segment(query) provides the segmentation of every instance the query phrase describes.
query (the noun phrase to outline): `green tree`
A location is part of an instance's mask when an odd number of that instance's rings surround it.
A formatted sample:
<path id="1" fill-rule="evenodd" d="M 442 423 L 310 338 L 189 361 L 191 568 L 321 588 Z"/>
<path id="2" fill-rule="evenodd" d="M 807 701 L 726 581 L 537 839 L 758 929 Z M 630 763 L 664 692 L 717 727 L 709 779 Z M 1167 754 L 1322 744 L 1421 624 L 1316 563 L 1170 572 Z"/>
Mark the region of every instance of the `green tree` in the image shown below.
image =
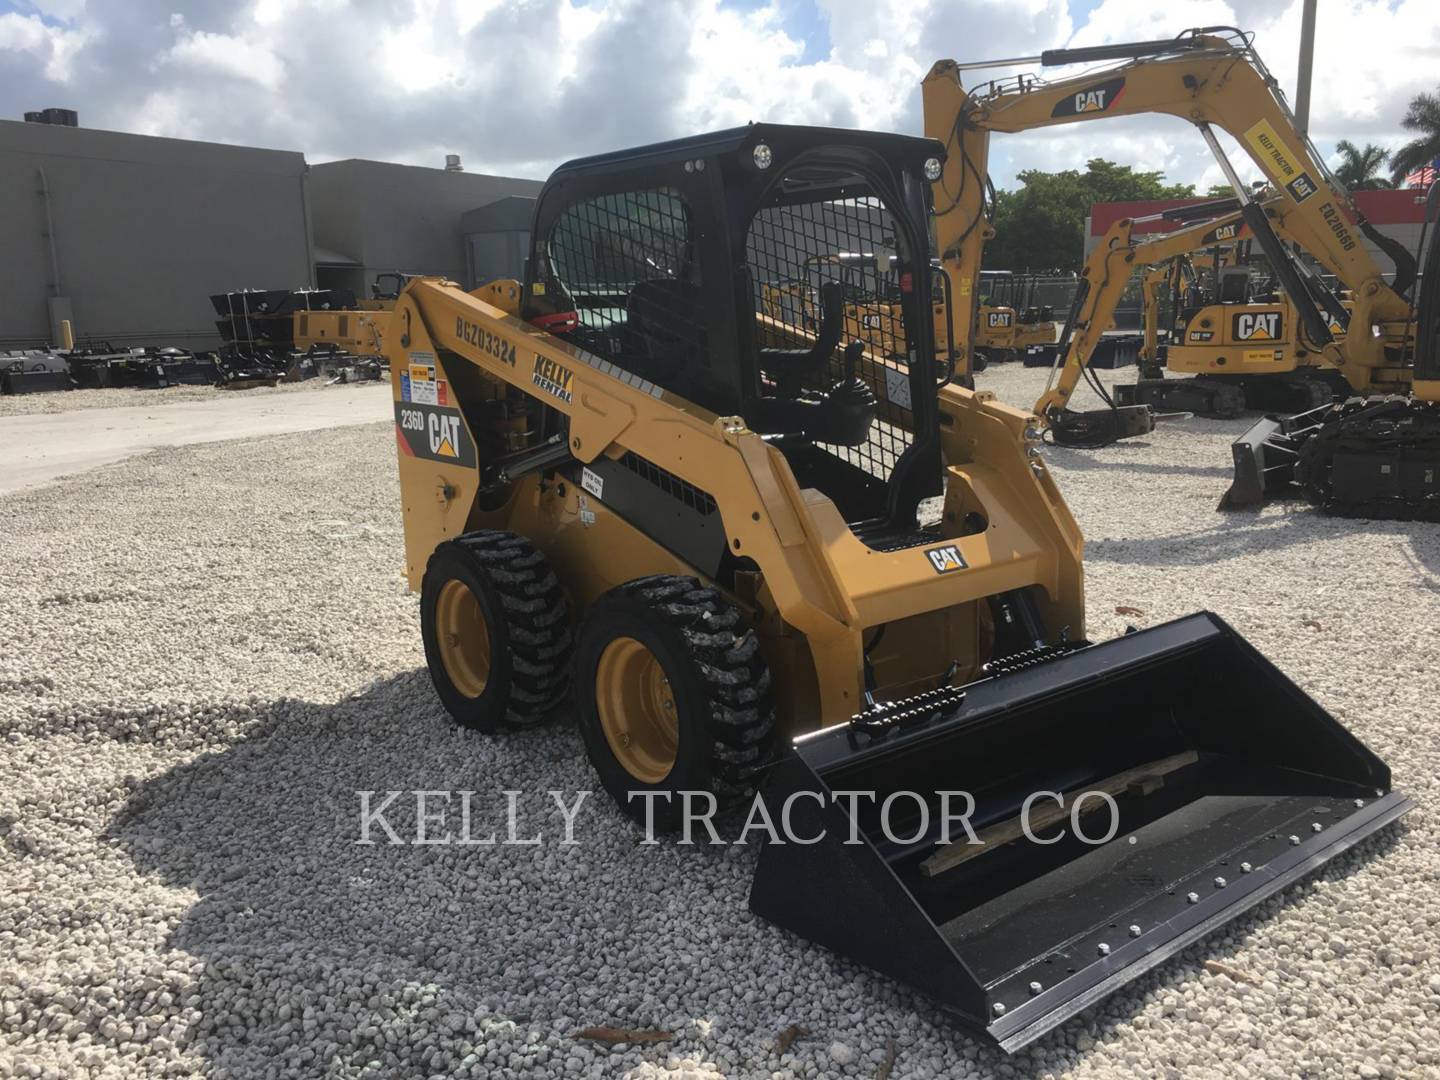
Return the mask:
<path id="1" fill-rule="evenodd" d="M 1334 170 L 1335 176 L 1350 191 L 1385 189 L 1393 188 L 1393 184 L 1381 175 L 1381 170 L 1389 156 L 1389 152 L 1368 142 L 1362 150 L 1349 140 L 1340 140 L 1335 148 L 1341 160 Z"/>
<path id="2" fill-rule="evenodd" d="M 985 265 L 990 268 L 1018 270 L 1076 270 L 1083 263 L 1084 223 L 1092 203 L 1131 200 L 1193 197 L 1193 185 L 1166 185 L 1161 171 L 1139 171 L 1098 157 L 1089 161 L 1084 172 L 1069 170 L 1054 173 L 1027 169 L 1018 175 L 1021 186 L 1015 191 L 997 191 L 995 213 L 996 239 L 987 247 Z"/>
<path id="3" fill-rule="evenodd" d="M 1419 132 L 1419 136 L 1403 146 L 1392 155 L 1390 161 L 1392 178 L 1396 184 L 1402 183 L 1406 175 L 1430 163 L 1440 156 L 1440 94 L 1420 93 L 1410 103 L 1402 124 L 1408 130 Z"/>

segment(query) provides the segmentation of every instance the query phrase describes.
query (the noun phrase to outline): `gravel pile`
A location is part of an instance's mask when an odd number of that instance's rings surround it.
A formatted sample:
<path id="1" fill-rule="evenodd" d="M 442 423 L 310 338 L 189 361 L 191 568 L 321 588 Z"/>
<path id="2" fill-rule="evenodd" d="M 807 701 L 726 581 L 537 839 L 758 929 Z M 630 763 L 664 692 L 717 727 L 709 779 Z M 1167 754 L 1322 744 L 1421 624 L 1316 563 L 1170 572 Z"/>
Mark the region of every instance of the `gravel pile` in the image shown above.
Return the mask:
<path id="1" fill-rule="evenodd" d="M 272 387 L 262 386 L 236 390 L 207 385 L 180 385 L 157 389 L 119 388 L 89 389 L 19 395 L 0 395 L 0 416 L 49 414 L 87 409 L 144 406 L 208 399 L 224 395 L 258 396 L 289 393 L 301 389 L 311 389 L 324 384 L 325 380 L 311 380 L 293 383 L 280 383 Z"/>
<path id="2" fill-rule="evenodd" d="M 1228 440 L 1246 424 L 1179 420 L 1146 439 L 1101 452 L 1047 452 L 1086 533 L 1091 636 L 1106 637 L 1205 607 L 1219 612 L 1386 759 L 1420 808 L 1406 820 L 1008 1061 L 954 1030 L 928 1001 L 751 918 L 745 909 L 754 849 L 646 847 L 598 792 L 578 815 L 573 847 L 552 842 L 563 822 L 543 792 L 594 787 L 577 734 L 565 724 L 492 740 L 449 725 L 425 677 L 414 600 L 404 590 L 393 434 L 386 424 L 162 451 L 51 489 L 0 499 L 5 556 L 0 625 L 0 1076 L 397 1076 L 876 1077 L 891 1059 L 893 1077 L 1413 1077 L 1440 1074 L 1440 716 L 1440 528 L 1327 520 L 1295 505 L 1235 519 L 1212 512 L 1227 479 Z M 547 832 L 543 846 L 358 846 L 358 789 L 475 789 L 473 836 L 504 831 L 502 789 L 523 791 L 521 837 Z M 1009 365 L 981 377 L 1009 401 L 1031 403 L 1044 374 Z M 617 1045 L 572 1037 L 592 1024 L 639 1030 Z M 396 804 L 389 820 L 413 833 L 415 811 Z M 804 1029 L 781 1055 L 775 1040 L 791 1024 Z"/>

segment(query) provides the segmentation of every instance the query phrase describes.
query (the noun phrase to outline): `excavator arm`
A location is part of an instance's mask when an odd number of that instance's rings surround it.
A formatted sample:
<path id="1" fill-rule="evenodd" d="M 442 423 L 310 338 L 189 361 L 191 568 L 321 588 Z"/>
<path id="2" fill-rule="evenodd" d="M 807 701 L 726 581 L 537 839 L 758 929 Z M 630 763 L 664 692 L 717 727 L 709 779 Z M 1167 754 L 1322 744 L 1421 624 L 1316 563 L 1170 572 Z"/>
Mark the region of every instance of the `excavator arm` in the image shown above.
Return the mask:
<path id="1" fill-rule="evenodd" d="M 1245 238 L 1250 233 L 1241 211 L 1235 212 L 1138 242 L 1131 238 L 1136 219 L 1122 219 L 1113 224 L 1093 250 L 1084 267 L 1074 306 L 1061 338 L 1059 353 L 1050 383 L 1034 407 L 1035 415 L 1053 420 L 1065 410 L 1100 338 L 1113 324 L 1114 311 L 1135 268 L 1160 263 L 1201 248 Z"/>
<path id="2" fill-rule="evenodd" d="M 1170 260 L 1165 264 L 1147 269 L 1141 281 L 1143 310 L 1142 322 L 1143 338 L 1139 359 L 1142 372 L 1153 372 L 1159 369 L 1159 289 L 1162 284 L 1174 284 L 1178 275 L 1182 273 L 1183 257 Z"/>
<path id="3" fill-rule="evenodd" d="M 1195 124 L 1235 189 L 1243 217 L 1295 305 L 1308 344 L 1346 374 L 1358 389 L 1371 385 L 1370 371 L 1385 364 L 1385 352 L 1369 327 L 1375 323 L 1399 323 L 1402 329 L 1410 314 L 1409 302 L 1387 282 L 1359 236 L 1370 229 L 1346 192 L 1328 172 L 1298 130 L 1275 81 L 1258 58 L 1245 35 L 1227 28 L 1206 28 L 1166 40 L 1083 49 L 1050 50 L 1038 56 L 965 66 L 946 59 L 935 64 L 922 86 L 926 132 L 946 143 L 948 154 L 936 188 L 937 242 L 959 306 L 971 301 L 988 228 L 984 213 L 990 133 L 1017 132 L 1101 118 L 1151 113 L 1170 114 Z M 1353 321 L 1341 344 L 1334 341 L 1330 328 L 1335 312 L 1323 310 L 1216 139 L 1215 127 L 1230 133 L 1281 193 L 1290 237 L 1332 269 L 1357 298 Z M 1049 66 L 1116 61 L 1122 64 L 1051 83 L 1029 75 L 990 85 L 981 93 L 967 93 L 960 81 L 965 68 L 1037 64 Z M 1399 278 L 1411 277 L 1412 268 L 1400 267 Z M 963 309 L 955 322 L 964 326 Z"/>

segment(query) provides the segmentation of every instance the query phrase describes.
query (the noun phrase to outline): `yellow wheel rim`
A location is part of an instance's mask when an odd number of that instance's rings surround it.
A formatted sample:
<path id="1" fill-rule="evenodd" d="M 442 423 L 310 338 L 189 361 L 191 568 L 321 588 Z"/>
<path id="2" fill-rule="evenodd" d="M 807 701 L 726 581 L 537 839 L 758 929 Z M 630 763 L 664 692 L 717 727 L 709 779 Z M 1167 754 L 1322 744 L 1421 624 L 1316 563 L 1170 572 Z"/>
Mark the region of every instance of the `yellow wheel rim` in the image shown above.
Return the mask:
<path id="1" fill-rule="evenodd" d="M 620 637 L 609 643 L 600 656 L 596 674 L 596 699 L 601 725 L 612 753 L 629 774 L 642 783 L 657 784 L 671 772 L 677 756 L 679 728 L 677 706 L 670 683 L 660 662 L 644 644 L 630 637 Z"/>
<path id="2" fill-rule="evenodd" d="M 491 664 L 491 643 L 485 618 L 475 595 L 465 583 L 452 578 L 443 585 L 437 598 L 435 612 L 435 631 L 442 663 L 452 684 L 464 697 L 475 698 L 482 694 L 488 681 Z"/>

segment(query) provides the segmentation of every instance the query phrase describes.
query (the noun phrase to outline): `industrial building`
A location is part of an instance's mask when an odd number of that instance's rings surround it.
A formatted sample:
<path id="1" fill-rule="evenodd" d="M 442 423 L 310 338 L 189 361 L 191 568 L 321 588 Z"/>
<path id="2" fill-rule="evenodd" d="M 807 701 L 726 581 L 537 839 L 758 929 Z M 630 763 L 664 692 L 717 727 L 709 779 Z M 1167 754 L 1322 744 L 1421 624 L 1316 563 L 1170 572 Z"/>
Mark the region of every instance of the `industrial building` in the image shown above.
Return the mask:
<path id="1" fill-rule="evenodd" d="M 34 112 L 32 122 L 0 121 L 0 234 L 6 238 L 6 258 L 0 261 L 0 350 L 61 343 L 61 320 L 69 320 L 78 341 L 207 349 L 221 344 L 209 295 L 244 288 L 341 287 L 362 295 L 380 271 L 440 274 L 473 284 L 503 272 L 475 259 L 460 220 L 468 213 L 513 196 L 534 196 L 540 182 L 463 172 L 454 158 L 444 170 L 353 159 L 309 166 L 301 153 L 85 129 L 67 109 Z M 521 251 L 527 241 L 511 235 L 504 243 Z"/>
<path id="2" fill-rule="evenodd" d="M 510 196 L 466 212 L 461 219 L 461 232 L 464 245 L 465 274 L 462 279 L 468 289 L 494 278 L 523 278 L 525 260 L 528 254 L 536 201 L 533 196 Z"/>
<path id="3" fill-rule="evenodd" d="M 313 280 L 303 154 L 103 131 L 46 122 L 0 121 L 0 235 L 5 236 L 5 258 L 0 260 L 0 350 L 61 342 L 60 320 L 70 319 L 78 339 L 108 340 L 117 346 L 153 344 L 195 349 L 219 344 L 209 294 L 245 286 L 297 286 Z"/>
<path id="4" fill-rule="evenodd" d="M 357 159 L 347 159 L 310 166 L 309 187 L 314 229 L 317 284 L 322 287 L 348 289 L 361 295 L 379 272 L 438 274 L 471 286 L 500 272 L 483 273 L 477 281 L 469 269 L 469 244 L 463 240 L 462 216 L 508 197 L 531 196 L 523 201 L 528 210 L 542 182 L 459 171 L 459 160 L 452 157 L 448 168 L 436 169 Z"/>

